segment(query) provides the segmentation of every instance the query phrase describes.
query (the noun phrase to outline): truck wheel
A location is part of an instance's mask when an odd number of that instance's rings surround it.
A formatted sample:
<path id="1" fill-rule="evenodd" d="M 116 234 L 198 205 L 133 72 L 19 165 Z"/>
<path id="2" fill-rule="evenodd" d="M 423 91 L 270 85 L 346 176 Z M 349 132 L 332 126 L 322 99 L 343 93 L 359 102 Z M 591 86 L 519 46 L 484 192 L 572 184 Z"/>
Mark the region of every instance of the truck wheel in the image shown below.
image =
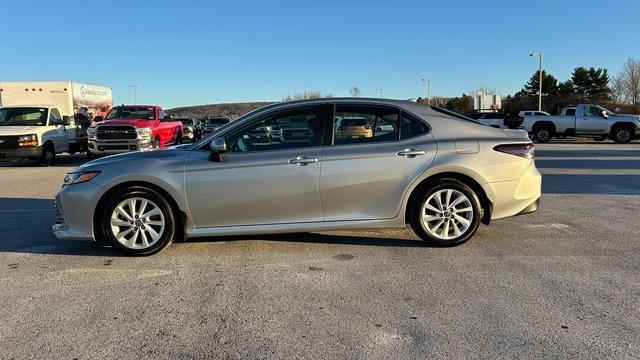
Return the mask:
<path id="1" fill-rule="evenodd" d="M 157 149 L 160 148 L 160 138 L 158 137 L 151 141 L 151 146 L 153 149 Z"/>
<path id="2" fill-rule="evenodd" d="M 54 163 L 55 159 L 55 150 L 53 144 L 50 142 L 46 142 L 43 146 L 42 153 L 41 157 L 39 161 L 41 166 L 45 167 L 49 166 Z"/>
<path id="3" fill-rule="evenodd" d="M 612 134 L 612 138 L 616 143 L 623 144 L 629 143 L 632 139 L 632 132 L 629 128 L 625 127 L 618 127 L 616 128 L 615 128 Z"/>
<path id="4" fill-rule="evenodd" d="M 540 126 L 534 130 L 534 139 L 539 143 L 547 143 L 551 140 L 552 134 L 552 133 L 549 127 L 545 126 Z"/>

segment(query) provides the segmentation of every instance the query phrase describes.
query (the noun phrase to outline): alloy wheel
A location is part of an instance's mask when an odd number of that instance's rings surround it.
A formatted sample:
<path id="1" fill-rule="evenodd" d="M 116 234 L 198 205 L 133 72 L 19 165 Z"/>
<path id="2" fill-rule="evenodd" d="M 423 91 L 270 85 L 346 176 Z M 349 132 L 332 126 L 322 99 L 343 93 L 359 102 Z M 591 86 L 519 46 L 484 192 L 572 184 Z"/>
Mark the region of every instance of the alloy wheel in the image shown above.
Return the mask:
<path id="1" fill-rule="evenodd" d="M 122 201 L 116 206 L 111 215 L 110 226 L 113 235 L 118 242 L 129 249 L 145 249 L 150 247 L 160 240 L 165 230 L 165 219 L 158 205 L 148 199 L 139 197 L 133 197 Z"/>
<path id="2" fill-rule="evenodd" d="M 618 141 L 623 143 L 628 141 L 630 138 L 630 133 L 626 130 L 620 130 L 616 133 L 616 137 Z"/>
<path id="3" fill-rule="evenodd" d="M 471 202 L 467 196 L 458 190 L 450 189 L 443 189 L 432 194 L 425 202 L 422 207 L 421 214 L 423 227 L 433 236 L 439 239 L 446 240 L 457 238 L 465 234 L 471 226 L 473 219 L 473 207 Z"/>

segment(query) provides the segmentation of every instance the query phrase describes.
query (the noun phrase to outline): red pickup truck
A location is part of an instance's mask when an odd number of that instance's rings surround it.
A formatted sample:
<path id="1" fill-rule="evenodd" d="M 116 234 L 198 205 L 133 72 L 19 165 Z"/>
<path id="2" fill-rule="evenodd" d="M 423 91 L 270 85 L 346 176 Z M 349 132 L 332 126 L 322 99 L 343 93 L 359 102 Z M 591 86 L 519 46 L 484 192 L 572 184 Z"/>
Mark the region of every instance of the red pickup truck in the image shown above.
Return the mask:
<path id="1" fill-rule="evenodd" d="M 175 121 L 169 116 L 165 114 L 161 107 L 145 105 L 121 105 L 111 109 L 104 119 L 97 116 L 87 131 L 88 139 L 88 155 L 106 155 L 138 150 L 149 150 L 181 143 L 183 127 L 181 121 Z"/>

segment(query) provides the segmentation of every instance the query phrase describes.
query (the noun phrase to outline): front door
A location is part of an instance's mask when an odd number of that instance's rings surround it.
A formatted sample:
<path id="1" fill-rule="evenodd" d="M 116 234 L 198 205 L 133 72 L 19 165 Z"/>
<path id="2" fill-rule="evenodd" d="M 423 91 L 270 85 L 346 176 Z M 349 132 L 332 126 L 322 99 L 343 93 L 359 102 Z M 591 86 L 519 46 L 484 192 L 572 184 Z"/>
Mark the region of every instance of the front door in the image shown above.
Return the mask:
<path id="1" fill-rule="evenodd" d="M 427 170 L 436 153 L 436 146 L 427 124 L 412 116 L 392 107 L 352 105 L 337 105 L 335 114 L 333 146 L 324 147 L 322 155 L 323 159 L 320 188 L 325 221 L 362 220 L 387 219 L 398 216 L 403 194 L 414 179 Z M 359 124 L 361 132 L 343 124 Z"/>
<path id="2" fill-rule="evenodd" d="M 577 133 L 582 134 L 595 134 L 602 135 L 606 133 L 608 126 L 608 119 L 604 117 L 602 111 L 604 110 L 596 106 L 590 105 L 586 105 L 583 112 L 582 117 L 578 122 L 577 127 Z"/>
<path id="3" fill-rule="evenodd" d="M 322 208 L 319 191 L 319 184 L 323 127 L 330 114 L 330 106 L 315 106 L 264 115 L 252 121 L 246 126 L 223 135 L 228 151 L 220 156 L 220 161 L 210 160 L 210 152 L 205 150 L 193 150 L 186 164 L 185 185 L 190 212 L 197 228 L 209 227 L 276 224 L 322 221 Z"/>

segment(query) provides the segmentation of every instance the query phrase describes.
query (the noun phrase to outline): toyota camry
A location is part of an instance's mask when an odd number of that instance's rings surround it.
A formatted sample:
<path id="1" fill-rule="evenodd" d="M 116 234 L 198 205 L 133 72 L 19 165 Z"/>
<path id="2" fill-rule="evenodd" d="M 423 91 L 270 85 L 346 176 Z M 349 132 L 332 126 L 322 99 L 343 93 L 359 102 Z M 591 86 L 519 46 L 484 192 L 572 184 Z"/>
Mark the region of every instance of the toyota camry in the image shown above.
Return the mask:
<path id="1" fill-rule="evenodd" d="M 208 137 L 196 143 L 171 148 L 122 154 L 91 161 L 68 174 L 56 199 L 56 222 L 52 230 L 59 239 L 104 240 L 120 251 L 135 255 L 150 255 L 160 251 L 177 239 L 218 236 L 379 228 L 401 228 L 409 225 L 421 239 L 438 246 L 458 245 L 470 239 L 482 223 L 487 225 L 493 220 L 536 211 L 541 193 L 541 176 L 535 166 L 533 145 L 524 131 L 497 129 L 444 109 L 408 101 L 356 98 L 331 98 L 280 103 L 257 109 L 224 126 Z M 356 118 L 368 132 L 364 137 L 342 129 L 341 121 Z M 268 141 L 256 141 L 256 133 L 263 134 Z M 295 129 L 286 138 L 281 129 Z"/>

